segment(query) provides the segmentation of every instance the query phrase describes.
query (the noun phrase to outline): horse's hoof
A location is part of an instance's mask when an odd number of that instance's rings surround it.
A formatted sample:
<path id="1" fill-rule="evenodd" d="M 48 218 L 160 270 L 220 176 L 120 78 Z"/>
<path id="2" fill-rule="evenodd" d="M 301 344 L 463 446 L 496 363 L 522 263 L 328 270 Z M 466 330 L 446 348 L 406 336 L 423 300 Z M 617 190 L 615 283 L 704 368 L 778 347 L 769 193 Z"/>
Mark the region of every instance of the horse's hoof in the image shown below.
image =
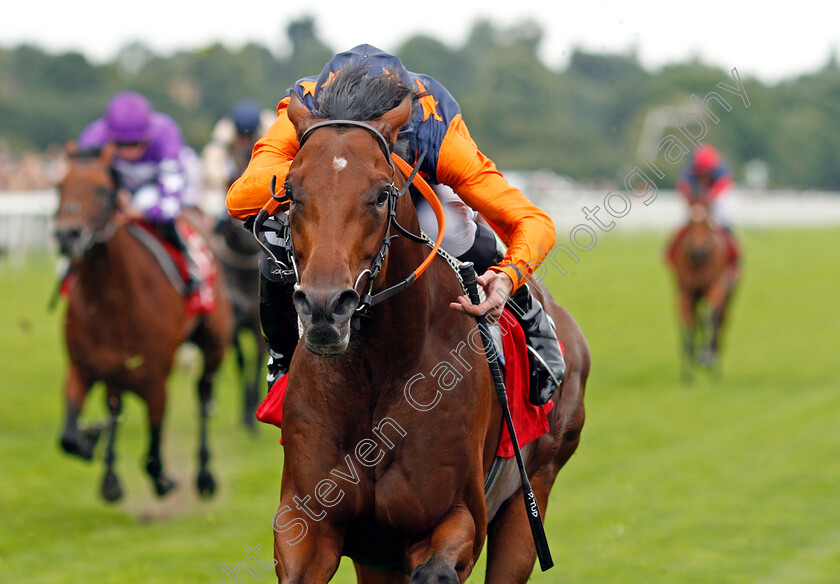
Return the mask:
<path id="1" fill-rule="evenodd" d="M 444 564 L 438 560 L 432 559 L 419 566 L 411 575 L 410 584 L 459 584 L 459 580 L 457 574 L 453 568 Z"/>
<path id="2" fill-rule="evenodd" d="M 158 497 L 164 497 L 177 486 L 177 482 L 167 475 L 162 475 L 154 479 L 154 485 L 155 491 Z"/>
<path id="3" fill-rule="evenodd" d="M 73 437 L 63 436 L 60 441 L 61 448 L 69 455 L 76 456 L 85 460 L 89 461 L 93 459 L 94 452 L 99 436 L 99 432 L 84 431 L 78 435 Z"/>
<path id="4" fill-rule="evenodd" d="M 108 502 L 115 502 L 122 498 L 123 492 L 119 481 L 115 473 L 109 471 L 104 475 L 101 491 L 103 498 Z"/>
<path id="5" fill-rule="evenodd" d="M 204 469 L 204 470 L 199 471 L 196 482 L 198 494 L 203 498 L 209 498 L 214 495 L 217 487 L 216 482 L 212 474 L 208 470 Z"/>

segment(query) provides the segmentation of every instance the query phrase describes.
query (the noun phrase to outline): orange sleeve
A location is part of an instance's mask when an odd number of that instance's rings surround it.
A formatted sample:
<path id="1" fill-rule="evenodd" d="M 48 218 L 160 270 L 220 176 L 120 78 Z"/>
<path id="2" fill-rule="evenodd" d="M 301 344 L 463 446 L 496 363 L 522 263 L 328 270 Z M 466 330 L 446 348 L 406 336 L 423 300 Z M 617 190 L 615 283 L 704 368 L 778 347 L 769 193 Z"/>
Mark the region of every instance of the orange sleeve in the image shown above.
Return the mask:
<path id="1" fill-rule="evenodd" d="M 290 166 L 299 149 L 296 132 L 288 117 L 286 110 L 290 99 L 285 97 L 278 105 L 277 118 L 263 137 L 255 144 L 250 161 L 242 176 L 233 183 L 227 193 L 226 206 L 231 216 L 241 219 L 257 214 L 263 207 L 272 215 L 281 205 L 270 197 L 270 184 L 273 176 L 277 177 L 277 190 L 281 189 Z"/>
<path id="2" fill-rule="evenodd" d="M 441 144 L 437 168 L 437 181 L 449 186 L 472 208 L 481 214 L 498 229 L 504 242 L 508 247 L 506 256 L 495 270 L 505 272 L 514 284 L 514 290 L 526 281 L 543 260 L 546 253 L 554 246 L 556 239 L 554 224 L 546 213 L 534 205 L 517 189 L 511 186 L 498 170 L 493 162 L 479 151 L 460 115 L 453 119 Z"/>

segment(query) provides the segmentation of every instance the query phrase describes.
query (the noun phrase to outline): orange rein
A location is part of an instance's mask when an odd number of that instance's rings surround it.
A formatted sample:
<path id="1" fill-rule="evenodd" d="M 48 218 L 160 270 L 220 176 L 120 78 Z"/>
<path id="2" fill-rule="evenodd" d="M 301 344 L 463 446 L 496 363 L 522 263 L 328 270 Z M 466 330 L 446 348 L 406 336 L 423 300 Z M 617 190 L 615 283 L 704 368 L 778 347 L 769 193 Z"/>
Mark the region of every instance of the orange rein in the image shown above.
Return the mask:
<path id="1" fill-rule="evenodd" d="M 415 177 L 412 184 L 416 187 L 432 208 L 435 214 L 438 224 L 438 236 L 431 251 L 425 259 L 414 271 L 414 279 L 419 278 L 432 262 L 440 247 L 445 233 L 445 217 L 443 207 L 437 196 L 425 180 L 417 174 Z M 396 154 L 392 153 L 391 158 L 406 179 L 410 175 L 413 169 L 406 161 Z"/>

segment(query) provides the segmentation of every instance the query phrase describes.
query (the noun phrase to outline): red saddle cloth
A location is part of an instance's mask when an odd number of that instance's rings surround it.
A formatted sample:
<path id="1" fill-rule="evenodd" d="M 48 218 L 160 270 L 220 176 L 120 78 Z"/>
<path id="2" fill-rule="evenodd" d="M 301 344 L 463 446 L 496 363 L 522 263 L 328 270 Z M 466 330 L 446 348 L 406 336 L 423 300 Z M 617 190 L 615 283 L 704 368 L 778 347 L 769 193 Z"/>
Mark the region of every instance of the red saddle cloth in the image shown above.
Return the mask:
<path id="1" fill-rule="evenodd" d="M 542 406 L 534 406 L 528 401 L 529 385 L 529 370 L 527 349 L 524 332 L 512 314 L 506 309 L 507 317 L 500 319 L 502 330 L 502 342 L 505 361 L 504 373 L 506 393 L 519 444 L 521 448 L 549 431 L 547 415 L 554 407 L 553 400 Z M 281 428 L 283 403 L 287 389 L 287 375 L 277 380 L 257 410 L 256 415 L 259 421 Z M 497 457 L 514 457 L 513 445 L 507 428 L 504 422 Z"/>

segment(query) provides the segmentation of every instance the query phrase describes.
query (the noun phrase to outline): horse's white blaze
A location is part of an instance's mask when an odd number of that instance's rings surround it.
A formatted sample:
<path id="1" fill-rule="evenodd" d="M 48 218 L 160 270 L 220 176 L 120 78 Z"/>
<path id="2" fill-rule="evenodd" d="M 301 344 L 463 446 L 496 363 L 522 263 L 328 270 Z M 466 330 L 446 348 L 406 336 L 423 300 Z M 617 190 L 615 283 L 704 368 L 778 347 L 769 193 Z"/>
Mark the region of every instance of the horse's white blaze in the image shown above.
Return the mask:
<path id="1" fill-rule="evenodd" d="M 347 165 L 347 161 L 345 158 L 336 156 L 333 160 L 332 166 L 336 171 L 340 171 L 344 169 Z"/>

